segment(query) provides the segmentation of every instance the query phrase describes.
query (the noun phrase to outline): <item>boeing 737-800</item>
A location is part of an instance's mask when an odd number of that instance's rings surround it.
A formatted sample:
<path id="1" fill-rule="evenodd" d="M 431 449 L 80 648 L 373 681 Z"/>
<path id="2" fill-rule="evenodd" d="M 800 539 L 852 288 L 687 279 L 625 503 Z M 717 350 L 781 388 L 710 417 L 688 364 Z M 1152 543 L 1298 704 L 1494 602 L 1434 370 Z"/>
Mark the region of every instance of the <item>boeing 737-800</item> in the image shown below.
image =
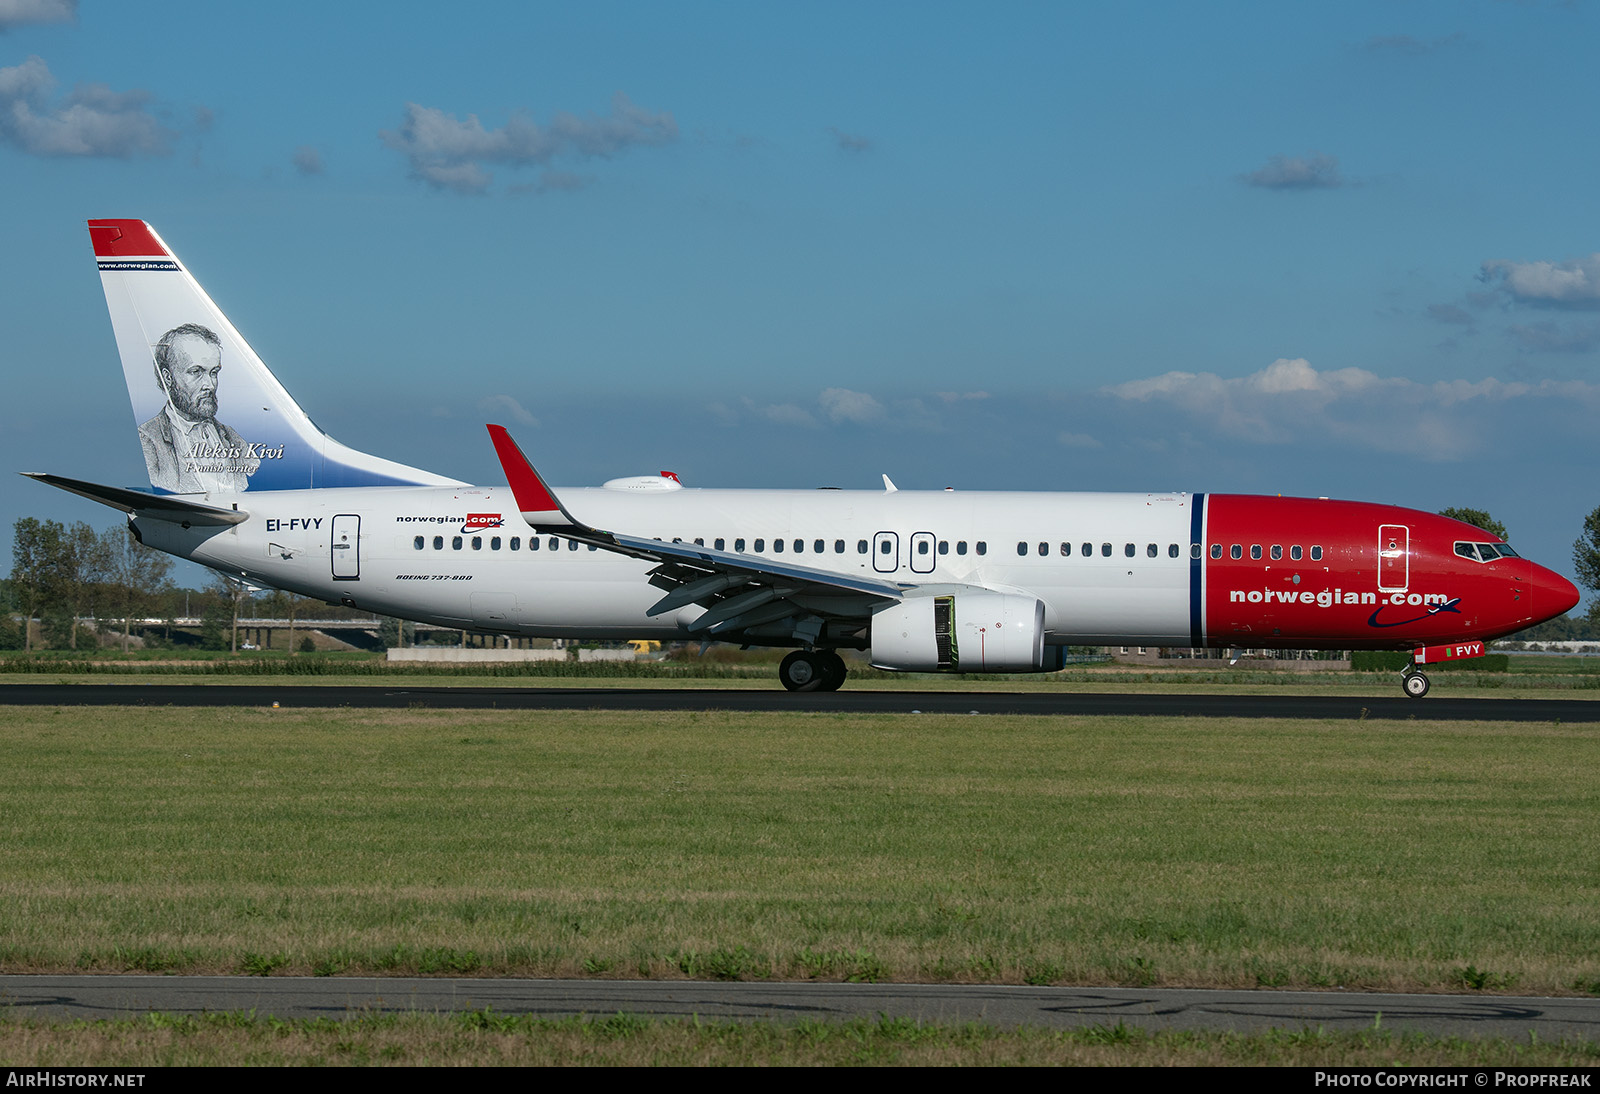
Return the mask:
<path id="1" fill-rule="evenodd" d="M 779 669 L 789 690 L 834 690 L 847 675 L 837 649 L 867 650 L 875 667 L 912 672 L 1020 673 L 1058 669 L 1068 645 L 1414 650 L 1403 688 L 1416 697 L 1429 689 L 1420 664 L 1483 654 L 1487 641 L 1561 614 L 1578 603 L 1578 590 L 1560 575 L 1520 557 L 1494 534 L 1435 514 L 1381 505 L 1330 500 L 1176 492 L 1146 494 L 898 491 L 885 475 L 883 491 L 722 490 L 685 487 L 669 472 L 575 489 L 549 487 L 503 427 L 488 426 L 509 485 L 475 486 L 347 448 L 316 427 L 153 230 L 138 219 L 88 222 L 151 485 L 129 490 L 38 473 L 32 477 L 124 511 L 141 542 L 253 583 L 408 619 L 521 637 L 714 641 L 793 648 Z"/>

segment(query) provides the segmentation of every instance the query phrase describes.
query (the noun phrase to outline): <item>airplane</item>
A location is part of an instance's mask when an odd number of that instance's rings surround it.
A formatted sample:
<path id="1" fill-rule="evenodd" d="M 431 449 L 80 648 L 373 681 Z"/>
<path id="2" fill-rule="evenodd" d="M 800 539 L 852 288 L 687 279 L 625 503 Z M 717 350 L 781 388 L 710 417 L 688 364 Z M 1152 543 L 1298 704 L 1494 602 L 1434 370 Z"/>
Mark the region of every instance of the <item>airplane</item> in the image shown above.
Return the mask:
<path id="1" fill-rule="evenodd" d="M 473 485 L 342 446 L 313 423 L 153 229 L 140 219 L 88 221 L 151 486 L 120 488 L 36 472 L 30 477 L 123 511 L 140 542 L 248 582 L 403 618 L 486 633 L 569 639 L 691 641 L 792 648 L 777 673 L 789 691 L 837 690 L 848 674 L 838 650 L 865 650 L 876 668 L 917 673 L 1029 673 L 1060 669 L 1069 645 L 1412 650 L 1401 684 L 1415 698 L 1430 690 L 1425 664 L 1483 655 L 1489 641 L 1567 612 L 1580 598 L 1573 584 L 1482 529 L 1427 512 L 1364 502 L 1174 491 L 1149 493 L 900 491 L 885 474 L 883 490 L 741 490 L 685 487 L 672 472 L 611 480 L 598 487 L 552 489 L 503 426 L 487 426 L 507 484 Z"/>

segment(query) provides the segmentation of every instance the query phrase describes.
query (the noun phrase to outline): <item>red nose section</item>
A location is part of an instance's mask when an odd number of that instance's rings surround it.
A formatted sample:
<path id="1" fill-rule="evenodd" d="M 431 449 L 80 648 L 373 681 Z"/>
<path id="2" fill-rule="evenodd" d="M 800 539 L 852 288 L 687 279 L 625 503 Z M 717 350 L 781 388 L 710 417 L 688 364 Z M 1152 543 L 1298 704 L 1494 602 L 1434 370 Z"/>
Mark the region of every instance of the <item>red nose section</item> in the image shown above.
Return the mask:
<path id="1" fill-rule="evenodd" d="M 1530 582 L 1532 589 L 1532 608 L 1539 619 L 1552 618 L 1564 614 L 1576 606 L 1580 598 L 1579 590 L 1563 576 L 1534 563 L 1531 567 Z"/>

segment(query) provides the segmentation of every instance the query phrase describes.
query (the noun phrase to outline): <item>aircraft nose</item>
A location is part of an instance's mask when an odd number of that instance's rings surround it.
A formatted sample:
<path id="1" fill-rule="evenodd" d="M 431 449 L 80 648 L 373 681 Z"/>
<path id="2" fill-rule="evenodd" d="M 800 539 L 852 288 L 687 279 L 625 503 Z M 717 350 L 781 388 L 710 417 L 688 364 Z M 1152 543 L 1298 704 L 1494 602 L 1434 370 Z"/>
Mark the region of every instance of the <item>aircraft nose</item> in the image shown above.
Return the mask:
<path id="1" fill-rule="evenodd" d="M 1534 563 L 1531 567 L 1530 583 L 1533 607 L 1541 617 L 1552 618 L 1563 614 L 1575 607 L 1580 600 L 1580 592 L 1574 584 L 1561 575 Z"/>

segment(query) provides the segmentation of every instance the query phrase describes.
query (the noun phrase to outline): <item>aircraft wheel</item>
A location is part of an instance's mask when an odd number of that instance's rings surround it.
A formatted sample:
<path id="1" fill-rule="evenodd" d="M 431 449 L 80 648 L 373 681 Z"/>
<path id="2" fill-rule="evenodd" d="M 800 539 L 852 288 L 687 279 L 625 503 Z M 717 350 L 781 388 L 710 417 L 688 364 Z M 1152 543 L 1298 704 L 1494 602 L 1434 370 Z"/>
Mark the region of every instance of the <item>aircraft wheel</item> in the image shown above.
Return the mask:
<path id="1" fill-rule="evenodd" d="M 796 650 L 787 655 L 779 665 L 779 678 L 788 691 L 804 692 L 824 690 L 829 675 L 819 654 L 810 651 Z"/>
<path id="2" fill-rule="evenodd" d="M 1418 670 L 1404 674 L 1402 680 L 1402 685 L 1405 692 L 1410 698 L 1420 698 L 1428 694 L 1430 683 L 1426 675 Z"/>
<path id="3" fill-rule="evenodd" d="M 817 652 L 817 656 L 823 668 L 824 678 L 820 691 L 837 691 L 847 679 L 848 669 L 843 659 L 833 650 L 823 650 Z"/>

